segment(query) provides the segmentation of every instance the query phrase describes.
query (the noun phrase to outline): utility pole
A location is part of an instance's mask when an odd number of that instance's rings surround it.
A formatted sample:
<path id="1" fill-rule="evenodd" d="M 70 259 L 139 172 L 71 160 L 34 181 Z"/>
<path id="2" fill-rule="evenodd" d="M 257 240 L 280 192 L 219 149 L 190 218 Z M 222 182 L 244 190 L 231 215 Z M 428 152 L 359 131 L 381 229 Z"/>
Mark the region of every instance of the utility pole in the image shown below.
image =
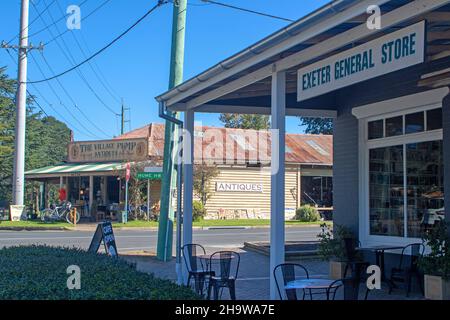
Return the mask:
<path id="1" fill-rule="evenodd" d="M 131 109 L 129 108 L 125 108 L 124 101 L 123 97 L 122 99 L 121 112 L 121 135 L 125 134 L 124 133 L 125 122 L 126 123 L 130 121 L 131 120 L 125 120 L 125 111 L 127 111 Z"/>
<path id="2" fill-rule="evenodd" d="M 172 204 L 172 196 L 177 184 L 177 179 L 175 169 L 175 165 L 173 162 L 173 153 L 177 148 L 177 142 L 175 137 L 178 137 L 177 127 L 171 121 L 165 121 L 165 139 L 163 165 L 163 177 L 161 189 L 161 204 L 158 234 L 157 253 L 157 259 L 164 261 L 169 261 L 172 256 L 173 233 L 174 211 Z M 171 53 L 171 60 L 169 84 L 169 90 L 181 83 L 183 79 L 184 51 L 185 41 L 185 32 L 186 18 L 187 0 L 175 0 L 173 8 L 172 42 Z M 171 115 L 180 118 L 176 113 Z M 181 193 L 181 190 L 176 191 Z"/>
<path id="3" fill-rule="evenodd" d="M 15 139 L 14 165 L 13 178 L 13 205 L 24 205 L 24 180 L 25 158 L 25 143 L 26 121 L 26 117 L 27 67 L 28 36 L 29 10 L 29 0 L 22 0 L 21 5 L 20 34 L 18 53 L 18 85 L 16 99 L 16 116 Z"/>

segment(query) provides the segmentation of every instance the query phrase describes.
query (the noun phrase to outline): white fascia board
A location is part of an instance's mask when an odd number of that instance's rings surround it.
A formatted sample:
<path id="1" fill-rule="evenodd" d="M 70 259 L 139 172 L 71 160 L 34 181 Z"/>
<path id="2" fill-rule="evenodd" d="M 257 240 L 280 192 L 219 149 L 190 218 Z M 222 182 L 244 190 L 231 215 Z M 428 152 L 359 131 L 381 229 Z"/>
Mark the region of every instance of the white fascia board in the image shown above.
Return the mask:
<path id="1" fill-rule="evenodd" d="M 368 118 L 382 114 L 406 110 L 417 107 L 428 106 L 442 104 L 443 99 L 449 94 L 450 90 L 447 86 L 441 88 L 427 91 L 415 94 L 378 102 L 358 107 L 352 109 L 352 114 L 359 119 Z"/>
<path id="2" fill-rule="evenodd" d="M 229 113 L 248 114 L 252 114 L 271 115 L 271 108 L 264 106 L 254 107 L 252 106 L 226 105 L 206 104 L 195 108 L 195 112 L 208 113 Z M 318 118 L 337 118 L 337 113 L 336 108 L 332 107 L 325 109 L 314 109 L 296 108 L 292 108 L 286 107 L 286 116 L 296 116 Z M 176 111 L 181 112 L 187 111 L 186 104 L 178 103 L 168 109 L 174 112 Z"/>
<path id="3" fill-rule="evenodd" d="M 194 108 L 200 105 L 221 97 L 238 89 L 252 84 L 268 77 L 275 71 L 286 70 L 308 61 L 315 57 L 329 53 L 346 45 L 365 38 L 381 31 L 386 28 L 391 27 L 450 3 L 450 0 L 416 0 L 397 9 L 387 13 L 381 17 L 382 25 L 382 30 L 371 30 L 367 28 L 366 24 L 362 24 L 356 27 L 297 53 L 283 59 L 271 65 L 264 67 L 238 79 L 193 99 L 187 103 L 188 109 Z M 168 100 L 167 105 L 169 106 L 189 96 L 188 91 L 173 98 Z M 214 84 L 211 79 L 203 83 L 203 89 L 210 85 Z M 294 41 L 292 37 L 291 41 Z M 231 69 L 225 72 L 233 70 Z"/>
<path id="4" fill-rule="evenodd" d="M 376 5 L 380 6 L 392 0 L 359 0 L 351 7 L 341 12 L 337 13 L 330 18 L 308 27 L 302 32 L 285 40 L 281 43 L 258 54 L 242 63 L 228 69 L 224 70 L 208 80 L 202 81 L 188 89 L 181 92 L 166 100 L 166 105 L 169 106 L 181 101 L 198 92 L 227 78 L 247 69 L 252 66 L 276 55 L 316 36 L 366 12 L 368 7 L 372 5 Z M 158 97 L 163 99 L 165 95 Z"/>

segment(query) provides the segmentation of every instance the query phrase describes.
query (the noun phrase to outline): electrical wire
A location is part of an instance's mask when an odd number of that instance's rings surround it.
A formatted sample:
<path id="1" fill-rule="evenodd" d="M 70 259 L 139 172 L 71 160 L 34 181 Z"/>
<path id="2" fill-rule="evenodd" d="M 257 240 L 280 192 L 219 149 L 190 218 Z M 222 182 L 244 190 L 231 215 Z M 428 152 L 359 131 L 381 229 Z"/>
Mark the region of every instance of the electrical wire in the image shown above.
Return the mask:
<path id="1" fill-rule="evenodd" d="M 257 11 L 244 8 L 224 3 L 211 0 L 200 0 L 206 3 L 214 4 L 215 5 L 224 7 L 241 11 L 258 15 L 275 19 L 290 22 L 294 22 L 294 20 L 282 17 L 269 14 Z"/>
<path id="2" fill-rule="evenodd" d="M 105 46 L 86 59 L 79 63 L 73 67 L 66 70 L 58 74 L 51 77 L 35 81 L 29 82 L 26 83 L 35 83 L 35 84 L 49 81 L 60 77 L 78 68 L 91 60 L 102 53 L 123 37 L 128 33 L 148 16 L 161 6 L 168 2 L 166 1 L 159 0 L 157 4 L 149 10 L 140 18 L 135 22 L 128 28 L 118 36 Z"/>

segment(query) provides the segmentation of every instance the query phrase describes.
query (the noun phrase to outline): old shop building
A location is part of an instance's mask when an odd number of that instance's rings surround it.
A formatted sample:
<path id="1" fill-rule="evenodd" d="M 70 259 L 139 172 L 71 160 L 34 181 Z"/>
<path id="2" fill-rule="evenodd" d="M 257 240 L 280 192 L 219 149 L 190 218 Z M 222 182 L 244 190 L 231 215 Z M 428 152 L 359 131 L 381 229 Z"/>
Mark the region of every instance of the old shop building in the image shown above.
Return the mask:
<path id="1" fill-rule="evenodd" d="M 267 148 L 270 144 L 271 135 L 266 131 L 245 130 L 210 127 L 196 127 L 194 163 L 202 163 L 217 167 L 218 174 L 208 184 L 210 196 L 206 203 L 207 219 L 256 218 L 270 218 L 270 154 Z M 40 181 L 49 184 L 60 184 L 66 188 L 67 199 L 81 208 L 86 218 L 92 214 L 85 206 L 124 204 L 124 162 L 129 161 L 143 168 L 150 166 L 161 166 L 164 144 L 164 124 L 150 124 L 108 141 L 74 142 L 69 145 L 67 163 L 52 167 L 33 170 L 26 173 L 27 179 Z M 286 219 L 292 219 L 297 208 L 304 204 L 316 206 L 320 209 L 324 217 L 329 217 L 332 209 L 332 136 L 323 135 L 287 134 L 286 165 Z M 161 181 L 157 179 L 150 182 L 150 199 L 152 208 L 160 201 Z M 173 202 L 177 201 L 174 193 Z"/>
<path id="2" fill-rule="evenodd" d="M 443 192 L 450 189 L 450 99 L 450 0 L 334 0 L 319 9 L 260 41 L 156 98 L 161 112 L 168 110 L 184 112 L 184 127 L 192 133 L 195 112 L 271 114 L 272 128 L 280 133 L 272 142 L 272 150 L 271 165 L 276 169 L 271 179 L 271 247 L 270 251 L 271 299 L 277 297 L 274 279 L 271 271 L 284 260 L 285 193 L 288 188 L 285 183 L 285 116 L 334 117 L 333 155 L 334 222 L 351 228 L 358 236 L 363 246 L 386 245 L 404 245 L 421 241 L 421 225 L 430 223 L 430 216 L 450 218 L 450 192 Z M 184 243 L 192 242 L 192 224 L 190 220 L 192 189 L 192 167 L 187 160 L 184 165 Z M 367 9 L 375 5 L 381 9 L 381 28 L 369 28 Z M 186 141 L 186 149 L 194 141 Z M 187 151 L 184 155 L 188 161 L 190 155 Z"/>

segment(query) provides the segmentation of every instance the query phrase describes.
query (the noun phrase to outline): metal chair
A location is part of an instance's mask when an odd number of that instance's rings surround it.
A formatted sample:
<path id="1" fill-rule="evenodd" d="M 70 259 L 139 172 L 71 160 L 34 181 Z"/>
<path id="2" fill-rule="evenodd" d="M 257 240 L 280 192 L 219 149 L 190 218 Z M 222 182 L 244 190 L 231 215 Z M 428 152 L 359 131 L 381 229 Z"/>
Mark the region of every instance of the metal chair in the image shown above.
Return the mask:
<path id="1" fill-rule="evenodd" d="M 303 266 L 299 264 L 291 263 L 285 263 L 278 265 L 274 268 L 273 273 L 278 292 L 281 300 L 283 300 L 283 296 L 280 288 L 279 277 L 279 273 L 281 273 L 283 287 L 282 287 L 285 291 L 286 296 L 287 300 L 297 300 L 297 296 L 296 289 L 284 289 L 287 284 L 292 281 L 303 278 L 304 279 L 309 279 L 309 274 L 307 269 Z M 306 293 L 303 289 L 303 300 L 305 299 Z M 312 293 L 310 289 L 308 292 L 312 300 Z"/>
<path id="2" fill-rule="evenodd" d="M 336 294 L 340 288 L 343 288 L 343 300 L 359 300 L 359 295 L 360 279 L 357 277 L 350 277 L 346 278 L 337 280 L 330 284 L 326 292 L 327 300 L 335 300 Z M 366 297 L 367 299 L 367 294 Z"/>
<path id="3" fill-rule="evenodd" d="M 182 247 L 183 256 L 188 273 L 188 277 L 187 281 L 186 286 L 190 286 L 191 279 L 194 279 L 194 286 L 196 292 L 202 295 L 205 281 L 207 276 L 211 275 L 211 273 L 208 269 L 208 266 L 203 263 L 201 259 L 198 258 L 198 255 L 205 255 L 206 253 L 204 247 L 198 244 L 187 244 Z"/>
<path id="4" fill-rule="evenodd" d="M 207 297 L 208 301 L 210 298 L 212 288 L 214 291 L 214 300 L 218 300 L 219 296 L 219 290 L 224 288 L 228 288 L 230 293 L 230 297 L 232 300 L 236 300 L 235 283 L 238 275 L 240 262 L 240 257 L 239 253 L 232 251 L 220 251 L 214 253 L 210 256 L 209 263 L 210 272 Z"/>
<path id="5" fill-rule="evenodd" d="M 346 238 L 342 240 L 344 241 L 345 254 L 347 259 L 344 271 L 344 277 L 347 277 L 348 270 L 350 269 L 353 274 L 356 271 L 360 272 L 363 268 L 367 268 L 370 264 L 369 262 L 365 261 L 358 256 L 359 252 L 355 249 L 362 244 L 357 239 L 353 238 Z M 355 270 L 356 267 L 359 270 Z"/>
<path id="6" fill-rule="evenodd" d="M 421 275 L 418 268 L 418 262 L 419 258 L 423 256 L 425 249 L 424 244 L 420 243 L 415 243 L 403 247 L 398 266 L 391 269 L 391 275 L 389 281 L 389 294 L 391 294 L 394 287 L 396 287 L 396 282 L 400 282 L 405 285 L 406 293 L 407 298 L 411 290 L 411 284 L 413 274 L 415 276 L 419 284 L 420 288 L 423 294 L 423 286 L 422 282 Z M 410 251 L 410 254 L 407 252 Z"/>

